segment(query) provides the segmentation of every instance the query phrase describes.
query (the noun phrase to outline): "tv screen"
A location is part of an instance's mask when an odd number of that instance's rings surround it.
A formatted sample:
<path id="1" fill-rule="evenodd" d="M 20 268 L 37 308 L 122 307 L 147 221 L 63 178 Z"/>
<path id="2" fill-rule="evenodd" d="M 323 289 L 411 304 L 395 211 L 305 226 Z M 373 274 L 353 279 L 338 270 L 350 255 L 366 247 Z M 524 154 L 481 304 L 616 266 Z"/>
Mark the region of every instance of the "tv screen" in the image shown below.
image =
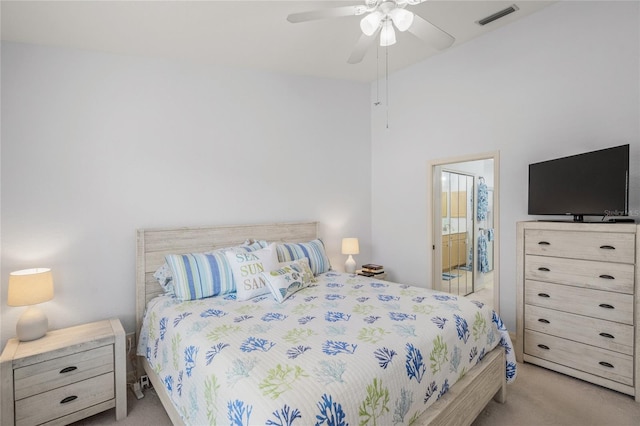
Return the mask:
<path id="1" fill-rule="evenodd" d="M 531 164 L 529 166 L 528 214 L 533 215 L 572 215 L 575 221 L 582 221 L 584 216 L 623 216 L 628 214 L 629 144 Z"/>

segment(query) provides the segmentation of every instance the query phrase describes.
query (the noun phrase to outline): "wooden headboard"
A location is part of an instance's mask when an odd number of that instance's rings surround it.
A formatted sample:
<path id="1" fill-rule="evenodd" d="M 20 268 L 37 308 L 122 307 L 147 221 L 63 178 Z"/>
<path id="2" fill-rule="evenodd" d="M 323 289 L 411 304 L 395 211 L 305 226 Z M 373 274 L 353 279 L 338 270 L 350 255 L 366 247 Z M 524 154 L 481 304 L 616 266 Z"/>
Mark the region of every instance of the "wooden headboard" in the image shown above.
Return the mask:
<path id="1" fill-rule="evenodd" d="M 164 291 L 153 277 L 154 272 L 164 263 L 164 255 L 172 254 L 195 253 L 209 251 L 213 249 L 233 246 L 243 243 L 246 239 L 264 240 L 278 242 L 305 242 L 310 241 L 318 237 L 318 222 L 303 222 L 299 223 L 284 223 L 249 225 L 238 225 L 170 228 L 141 229 L 137 230 L 136 271 L 136 331 L 138 336 L 142 324 L 142 320 L 147 302 Z"/>

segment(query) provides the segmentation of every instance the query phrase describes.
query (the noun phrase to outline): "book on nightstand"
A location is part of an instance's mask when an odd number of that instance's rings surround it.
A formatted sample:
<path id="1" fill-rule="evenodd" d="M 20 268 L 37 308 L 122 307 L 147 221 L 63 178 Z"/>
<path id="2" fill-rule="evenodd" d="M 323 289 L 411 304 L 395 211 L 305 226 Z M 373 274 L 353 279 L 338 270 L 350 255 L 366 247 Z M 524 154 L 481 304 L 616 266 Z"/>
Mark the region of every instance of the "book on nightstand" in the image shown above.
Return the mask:
<path id="1" fill-rule="evenodd" d="M 364 264 L 361 269 L 360 274 L 365 276 L 372 277 L 386 273 L 385 272 L 384 268 L 382 265 L 372 264 Z"/>

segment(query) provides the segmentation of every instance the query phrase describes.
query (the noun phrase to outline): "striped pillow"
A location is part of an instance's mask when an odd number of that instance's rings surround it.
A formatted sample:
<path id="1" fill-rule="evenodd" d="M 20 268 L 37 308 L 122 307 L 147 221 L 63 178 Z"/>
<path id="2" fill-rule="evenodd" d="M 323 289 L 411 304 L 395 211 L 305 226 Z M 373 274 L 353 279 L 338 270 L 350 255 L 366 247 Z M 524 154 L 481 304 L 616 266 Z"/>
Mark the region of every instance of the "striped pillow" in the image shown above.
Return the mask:
<path id="1" fill-rule="evenodd" d="M 194 253 L 178 255 L 166 255 L 165 259 L 172 271 L 174 292 L 176 297 L 181 300 L 194 300 L 229 293 L 235 291 L 235 284 L 232 271 L 223 250 L 207 253 Z"/>
<path id="2" fill-rule="evenodd" d="M 292 243 L 278 244 L 277 247 L 278 260 L 281 262 L 287 262 L 300 259 L 305 257 L 309 259 L 309 263 L 312 271 L 315 276 L 322 273 L 329 271 L 331 267 L 329 260 L 326 254 L 324 245 L 320 238 L 306 243 Z"/>
<path id="3" fill-rule="evenodd" d="M 154 276 L 165 292 L 164 294 L 175 295 L 174 285 L 175 281 L 173 278 L 175 274 L 167 261 L 154 273 Z M 269 243 L 263 240 L 246 240 L 244 243 L 238 246 L 224 248 L 202 253 L 198 253 L 198 255 L 209 255 L 217 253 L 222 253 L 231 250 L 237 250 L 252 251 L 267 247 Z M 195 300 L 189 298 L 183 299 L 182 297 L 190 297 L 191 293 L 183 290 L 189 286 L 187 285 L 181 292 L 181 300 Z M 211 294 L 214 290 L 202 292 L 207 295 L 202 297 L 208 297 L 227 293 L 219 293 Z M 221 260 L 226 263 L 226 256 L 223 260 L 220 256 L 216 256 L 216 262 Z M 212 277 L 214 287 L 220 280 Z M 230 292 L 235 291 L 235 283 L 233 283 L 233 290 Z M 184 275 L 182 279 L 184 285 L 185 280 Z"/>

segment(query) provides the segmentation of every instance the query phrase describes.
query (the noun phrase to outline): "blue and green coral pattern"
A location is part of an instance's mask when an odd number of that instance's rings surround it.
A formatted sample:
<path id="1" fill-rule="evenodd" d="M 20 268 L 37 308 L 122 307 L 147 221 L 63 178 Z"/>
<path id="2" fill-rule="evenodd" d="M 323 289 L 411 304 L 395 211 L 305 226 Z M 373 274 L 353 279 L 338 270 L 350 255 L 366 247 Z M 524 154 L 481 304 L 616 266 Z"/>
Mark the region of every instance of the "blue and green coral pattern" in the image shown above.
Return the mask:
<path id="1" fill-rule="evenodd" d="M 516 374 L 516 364 L 509 335 L 498 315 L 482 303 L 440 292 L 352 275 L 328 272 L 318 277 L 318 285 L 302 289 L 281 304 L 268 295 L 241 302 L 235 300 L 234 294 L 182 302 L 170 296 L 157 297 L 148 306 L 138 350 L 158 374 L 178 411 L 187 425 L 297 425 L 391 425 L 410 424 L 430 405 L 441 397 L 495 346 L 504 346 L 507 356 L 507 382 L 514 381 Z"/>

